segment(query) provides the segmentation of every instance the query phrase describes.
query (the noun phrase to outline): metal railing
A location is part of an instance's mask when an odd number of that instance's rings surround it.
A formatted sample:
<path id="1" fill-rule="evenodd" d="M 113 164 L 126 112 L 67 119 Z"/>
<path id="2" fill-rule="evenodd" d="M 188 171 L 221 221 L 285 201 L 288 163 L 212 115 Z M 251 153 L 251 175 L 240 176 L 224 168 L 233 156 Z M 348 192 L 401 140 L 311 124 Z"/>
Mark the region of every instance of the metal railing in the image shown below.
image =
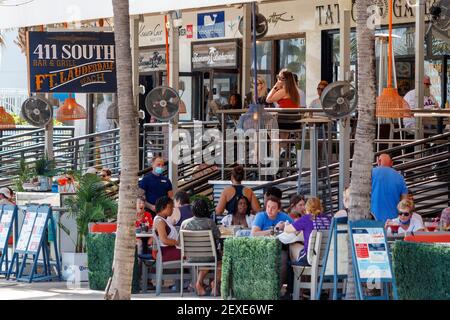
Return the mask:
<path id="1" fill-rule="evenodd" d="M 23 103 L 29 96 L 28 91 L 24 89 L 4 88 L 0 88 L 0 106 L 6 107 L 4 109 L 9 113 L 20 114 L 20 109 Z"/>

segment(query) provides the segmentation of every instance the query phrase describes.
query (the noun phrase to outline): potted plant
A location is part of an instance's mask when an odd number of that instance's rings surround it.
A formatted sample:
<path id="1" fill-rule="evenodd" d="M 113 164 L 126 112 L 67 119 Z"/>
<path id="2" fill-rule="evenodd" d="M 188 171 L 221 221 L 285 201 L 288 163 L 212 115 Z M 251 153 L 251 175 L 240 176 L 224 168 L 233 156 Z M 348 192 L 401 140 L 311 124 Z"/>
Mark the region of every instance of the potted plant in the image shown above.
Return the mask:
<path id="1" fill-rule="evenodd" d="M 89 223 L 96 222 L 103 222 L 115 218 L 117 214 L 117 202 L 108 197 L 100 178 L 95 175 L 90 174 L 86 174 L 79 180 L 79 186 L 74 195 L 65 199 L 64 203 L 68 210 L 69 217 L 75 220 L 77 228 L 77 236 L 74 253 L 62 253 L 62 263 L 64 272 L 63 276 L 66 278 L 71 276 L 71 271 L 74 272 L 74 267 L 80 269 L 80 281 L 88 281 L 88 275 L 86 245 L 86 241 L 89 231 Z"/>
<path id="2" fill-rule="evenodd" d="M 51 190 L 51 177 L 55 176 L 56 174 L 55 165 L 55 161 L 53 160 L 49 160 L 47 156 L 43 157 L 45 158 L 39 159 L 35 162 L 35 169 L 34 167 L 35 174 L 40 185 L 39 190 L 42 191 L 47 191 Z"/>

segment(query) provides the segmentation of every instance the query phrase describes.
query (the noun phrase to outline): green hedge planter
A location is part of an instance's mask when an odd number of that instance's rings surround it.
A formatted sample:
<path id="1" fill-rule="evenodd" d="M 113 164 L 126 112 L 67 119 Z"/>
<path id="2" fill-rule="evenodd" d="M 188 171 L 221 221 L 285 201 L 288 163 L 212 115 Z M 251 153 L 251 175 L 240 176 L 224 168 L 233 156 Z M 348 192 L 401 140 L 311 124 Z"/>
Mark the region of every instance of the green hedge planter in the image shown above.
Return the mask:
<path id="1" fill-rule="evenodd" d="M 98 233 L 100 234 L 89 234 L 87 238 L 87 251 L 88 257 L 89 279 L 89 287 L 93 290 L 105 290 L 108 280 L 112 275 L 112 267 L 115 243 L 115 234 Z M 140 271 L 138 266 L 137 255 L 135 255 L 135 260 L 133 272 L 132 293 L 139 293 L 140 289 Z"/>
<path id="2" fill-rule="evenodd" d="M 273 238 L 247 237 L 237 237 L 224 240 L 224 253 L 222 263 L 222 277 L 221 290 L 223 299 L 254 300 L 279 300 L 280 286 L 281 252 L 281 243 L 277 240 Z"/>
<path id="3" fill-rule="evenodd" d="M 399 241 L 394 244 L 392 251 L 393 255 L 393 267 L 396 278 L 396 282 L 398 290 L 399 299 L 406 300 L 450 300 L 450 247 L 430 244 Z"/>

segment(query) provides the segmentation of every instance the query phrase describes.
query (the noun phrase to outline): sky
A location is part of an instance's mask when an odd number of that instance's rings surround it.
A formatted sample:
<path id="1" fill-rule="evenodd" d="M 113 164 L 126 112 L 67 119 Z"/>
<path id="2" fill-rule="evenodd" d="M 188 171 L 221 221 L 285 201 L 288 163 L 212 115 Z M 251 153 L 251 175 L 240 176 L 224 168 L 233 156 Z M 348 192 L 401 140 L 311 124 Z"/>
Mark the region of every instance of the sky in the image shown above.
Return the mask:
<path id="1" fill-rule="evenodd" d="M 20 49 L 14 42 L 17 35 L 17 29 L 9 31 L 4 31 L 4 35 L 6 42 L 6 44 L 0 48 L 0 89 L 7 88 L 27 89 L 27 65 L 25 55 L 21 53 Z"/>

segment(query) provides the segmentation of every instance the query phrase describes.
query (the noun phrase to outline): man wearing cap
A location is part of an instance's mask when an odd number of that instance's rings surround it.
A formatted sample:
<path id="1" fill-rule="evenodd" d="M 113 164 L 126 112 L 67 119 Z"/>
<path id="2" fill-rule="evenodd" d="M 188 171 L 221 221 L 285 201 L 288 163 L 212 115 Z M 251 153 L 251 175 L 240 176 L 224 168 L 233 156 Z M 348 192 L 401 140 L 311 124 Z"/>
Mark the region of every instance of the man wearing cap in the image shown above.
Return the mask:
<path id="1" fill-rule="evenodd" d="M 15 203 L 13 201 L 13 192 L 10 188 L 6 187 L 2 187 L 1 189 L 0 187 L 0 205 L 15 205 Z"/>
<path id="2" fill-rule="evenodd" d="M 389 219 L 397 218 L 398 215 L 397 210 L 397 206 L 401 199 L 408 197 L 408 190 L 404 179 L 402 175 L 392 168 L 393 163 L 391 157 L 387 154 L 381 154 L 377 159 L 378 168 L 372 169 L 372 182 L 371 205 L 371 210 L 376 220 L 385 222 Z"/>
<path id="3" fill-rule="evenodd" d="M 429 76 L 424 76 L 424 103 L 423 108 L 428 109 L 439 108 L 439 104 L 436 99 L 431 93 L 430 90 L 431 85 L 431 81 Z M 408 103 L 411 109 L 417 109 L 415 102 L 415 89 L 413 89 L 404 96 L 404 100 Z M 403 122 L 405 129 L 415 129 L 415 118 L 413 117 L 411 118 L 403 118 Z"/>

